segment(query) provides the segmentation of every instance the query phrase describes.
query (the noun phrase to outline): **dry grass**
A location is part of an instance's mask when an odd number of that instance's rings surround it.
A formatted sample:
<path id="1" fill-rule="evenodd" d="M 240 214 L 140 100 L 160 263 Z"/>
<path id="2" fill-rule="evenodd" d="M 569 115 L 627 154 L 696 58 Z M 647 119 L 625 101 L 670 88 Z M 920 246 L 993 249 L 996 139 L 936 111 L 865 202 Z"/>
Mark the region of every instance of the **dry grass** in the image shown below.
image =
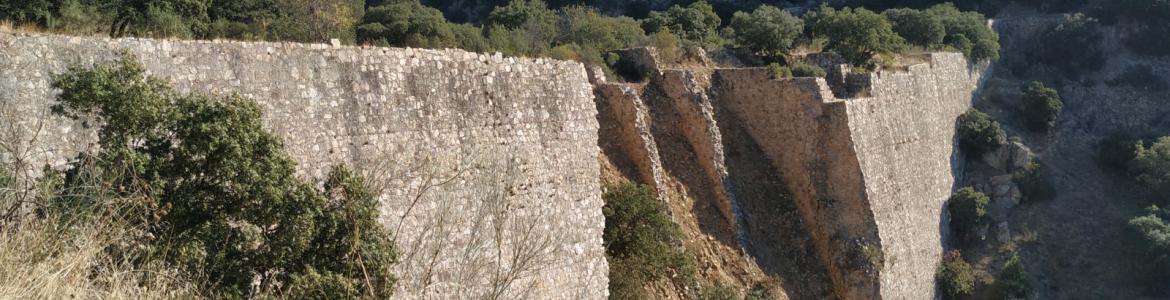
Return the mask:
<path id="1" fill-rule="evenodd" d="M 102 254 L 107 247 L 122 240 L 127 229 L 121 226 L 107 221 L 77 226 L 71 226 L 62 221 L 39 220 L 25 223 L 14 229 L 0 231 L 0 299 L 147 299 L 198 298 L 195 287 L 175 274 L 175 272 L 164 268 L 133 268 L 127 263 L 112 261 Z"/>

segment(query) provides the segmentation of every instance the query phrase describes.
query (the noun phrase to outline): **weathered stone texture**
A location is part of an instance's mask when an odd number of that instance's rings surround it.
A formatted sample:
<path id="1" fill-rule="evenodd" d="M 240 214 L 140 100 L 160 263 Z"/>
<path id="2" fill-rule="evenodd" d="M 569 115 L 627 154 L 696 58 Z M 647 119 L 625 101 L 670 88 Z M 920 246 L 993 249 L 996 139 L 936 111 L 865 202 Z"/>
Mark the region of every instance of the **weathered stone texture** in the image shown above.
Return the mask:
<path id="1" fill-rule="evenodd" d="M 460 51 L 350 47 L 295 44 L 88 38 L 0 33 L 0 103 L 20 113 L 11 121 L 36 140 L 20 154 L 9 154 L 4 160 L 20 155 L 34 168 L 46 163 L 60 166 L 94 141 L 92 132 L 76 123 L 45 113 L 54 98 L 48 78 L 72 64 L 88 65 L 114 58 L 123 49 L 138 56 L 151 74 L 170 80 L 179 90 L 240 94 L 260 101 L 268 128 L 284 137 L 301 176 L 320 178 L 333 164 L 348 164 L 369 174 L 385 189 L 383 213 L 386 225 L 396 231 L 402 262 L 398 267 L 399 296 L 436 298 L 475 297 L 493 292 L 490 288 L 507 284 L 503 298 L 606 298 L 607 271 L 602 240 L 603 221 L 599 182 L 596 111 L 584 68 L 579 63 L 491 56 Z M 516 275 L 517 281 L 502 280 L 497 274 Z M 532 258 L 518 264 L 511 257 Z"/>
<path id="2" fill-rule="evenodd" d="M 717 103 L 743 119 L 747 130 L 783 174 L 809 227 L 839 297 L 846 299 L 884 298 L 889 299 L 930 299 L 935 297 L 934 272 L 943 250 L 943 204 L 952 191 L 961 163 L 954 149 L 955 119 L 968 108 L 981 81 L 984 65 L 972 65 L 959 53 L 934 53 L 927 64 L 912 65 L 906 72 L 879 72 L 869 75 L 869 97 L 853 99 L 835 99 L 825 79 L 803 78 L 772 80 L 764 69 L 721 69 L 716 73 Z"/>

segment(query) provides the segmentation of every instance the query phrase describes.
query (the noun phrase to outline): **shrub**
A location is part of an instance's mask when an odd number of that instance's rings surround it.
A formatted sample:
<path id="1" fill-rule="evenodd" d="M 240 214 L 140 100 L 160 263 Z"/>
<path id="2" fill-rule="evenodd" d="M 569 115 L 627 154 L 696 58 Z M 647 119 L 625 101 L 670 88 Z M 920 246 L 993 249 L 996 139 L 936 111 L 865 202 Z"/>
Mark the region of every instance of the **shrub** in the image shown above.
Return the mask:
<path id="1" fill-rule="evenodd" d="M 561 9 L 557 25 L 559 34 L 555 41 L 557 45 L 576 44 L 586 52 L 594 52 L 581 55 L 596 57 L 598 61 L 582 61 L 595 65 L 603 65 L 601 58 L 604 52 L 611 50 L 631 47 L 642 43 L 646 40 L 646 36 L 640 25 L 636 20 L 626 17 L 609 17 L 601 15 L 594 9 L 581 6 L 572 6 Z"/>
<path id="2" fill-rule="evenodd" d="M 1110 170 L 1115 171 L 1126 172 L 1129 164 L 1135 158 L 1137 149 L 1139 145 L 1143 145 L 1143 142 L 1124 132 L 1114 132 L 1099 142 L 1097 148 L 1095 158 L 1099 165 Z"/>
<path id="3" fill-rule="evenodd" d="M 937 273 L 936 278 L 941 289 L 945 296 L 950 299 L 958 299 L 972 294 L 975 286 L 975 279 L 972 267 L 962 258 L 961 253 L 957 250 L 952 250 L 945 255 Z"/>
<path id="4" fill-rule="evenodd" d="M 1147 146 L 1140 144 L 1136 144 L 1135 155 L 1129 165 L 1131 172 L 1136 175 L 1134 179 L 1153 190 L 1163 199 L 1170 198 L 1170 137 L 1161 137 L 1155 141 L 1152 145 Z"/>
<path id="5" fill-rule="evenodd" d="M 970 187 L 966 187 L 961 189 L 949 198 L 947 206 L 950 217 L 950 224 L 952 230 L 960 240 L 969 240 L 974 238 L 979 226 L 985 222 L 989 200 L 987 196 L 982 193 L 976 191 Z"/>
<path id="6" fill-rule="evenodd" d="M 792 76 L 797 77 L 824 77 L 827 75 L 826 71 L 822 68 L 818 66 L 802 62 L 798 62 L 793 64 L 791 68 L 792 72 Z"/>
<path id="7" fill-rule="evenodd" d="M 493 9 L 488 18 L 487 29 L 494 31 L 509 31 L 522 32 L 522 34 L 513 34 L 513 36 L 520 36 L 524 38 L 523 44 L 527 45 L 521 53 L 530 54 L 538 53 L 548 47 L 557 34 L 556 24 L 557 20 L 556 12 L 548 8 L 544 1 L 538 0 L 522 0 L 520 1 L 513 1 L 504 6 Z"/>
<path id="8" fill-rule="evenodd" d="M 713 7 L 704 0 L 698 0 L 685 7 L 675 5 L 662 12 L 650 12 L 648 16 L 641 21 L 645 32 L 652 33 L 667 29 L 684 40 L 701 45 L 714 45 L 719 42 L 718 29 L 721 22 L 719 15 L 715 13 Z"/>
<path id="9" fill-rule="evenodd" d="M 787 53 L 791 48 L 796 38 L 800 36 L 804 25 L 802 20 L 779 8 L 764 4 L 750 13 L 738 12 L 734 14 L 728 27 L 733 32 L 734 41 L 737 46 L 746 48 L 756 53 L 771 57 L 778 57 Z"/>
<path id="10" fill-rule="evenodd" d="M 977 12 L 965 12 L 958 10 L 953 4 L 945 3 L 933 6 L 925 10 L 925 13 L 936 16 L 943 22 L 946 34 L 944 38 L 944 43 L 962 51 L 972 61 L 998 60 L 1000 51 L 999 36 L 987 24 L 987 19 L 981 14 Z"/>
<path id="11" fill-rule="evenodd" d="M 45 26 L 49 26 L 53 16 L 53 7 L 55 1 L 47 0 L 0 0 L 0 20 L 8 20 L 20 23 L 36 23 Z"/>
<path id="12" fill-rule="evenodd" d="M 998 123 L 988 115 L 975 109 L 971 109 L 959 116 L 957 132 L 959 140 L 959 145 L 968 158 L 978 158 L 988 152 L 996 150 L 1006 141 L 1006 135 Z"/>
<path id="13" fill-rule="evenodd" d="M 1163 77 L 1155 72 L 1151 66 L 1143 64 L 1135 64 L 1127 67 L 1120 75 L 1113 79 L 1107 80 L 1106 83 L 1112 86 L 1125 86 L 1133 88 L 1156 92 L 1165 91 L 1167 88 L 1167 82 Z"/>
<path id="14" fill-rule="evenodd" d="M 321 190 L 294 177 L 294 163 L 285 153 L 281 139 L 263 129 L 260 106 L 253 101 L 236 95 L 214 98 L 199 94 L 181 95 L 159 78 L 146 76 L 143 67 L 132 57 L 124 54 L 120 60 L 87 68 L 74 67 L 52 78 L 52 87 L 61 90 L 53 109 L 54 114 L 99 124 L 97 153 L 85 153 L 65 171 L 62 191 L 47 208 L 57 215 L 80 217 L 92 207 L 123 207 L 121 218 L 149 233 L 133 243 L 112 246 L 107 252 L 124 260 L 146 265 L 159 260 L 190 273 L 206 276 L 208 293 L 228 297 L 239 297 L 263 290 L 288 289 L 291 283 L 312 283 L 325 291 L 345 293 L 344 297 L 389 297 L 395 280 L 390 269 L 396 259 L 391 236 L 378 221 L 379 205 L 373 194 L 367 190 L 363 179 L 340 167 L 333 169 Z M 91 184 L 87 177 L 102 180 L 100 193 L 115 193 L 118 197 L 89 197 L 77 194 Z M 306 291 L 315 296 L 334 296 L 342 294 L 320 294 L 316 291 Z"/>
<path id="15" fill-rule="evenodd" d="M 362 24 L 356 28 L 357 39 L 359 43 L 366 43 L 383 46 L 432 48 L 444 48 L 457 46 L 455 33 L 440 11 L 423 5 L 417 0 L 398 0 L 387 2 L 381 5 L 370 8 L 363 17 Z"/>
<path id="16" fill-rule="evenodd" d="M 768 67 L 769 73 L 773 79 L 789 78 L 793 76 L 792 70 L 790 68 L 779 63 L 771 63 Z"/>
<path id="17" fill-rule="evenodd" d="M 1060 23 L 1055 24 L 1041 31 L 1027 53 L 1029 60 L 1042 64 L 1052 66 L 1061 72 L 1066 78 L 1079 79 L 1082 72 L 1099 70 L 1105 63 L 1106 59 L 1100 44 L 1103 38 L 1103 34 L 1098 21 L 1080 14 L 1076 14 L 1068 17 Z"/>
<path id="18" fill-rule="evenodd" d="M 1034 81 L 1023 89 L 1024 94 L 1021 100 L 1022 101 L 1025 124 L 1032 130 L 1041 132 L 1048 131 L 1054 128 L 1058 117 L 1063 107 L 1063 103 L 1056 90 L 1044 86 L 1042 83 Z"/>
<path id="19" fill-rule="evenodd" d="M 1019 256 L 1014 253 L 1007 261 L 993 284 L 993 292 L 996 299 L 1028 299 L 1032 294 L 1033 290 L 1032 285 L 1029 279 L 1029 275 L 1023 266 Z"/>
<path id="20" fill-rule="evenodd" d="M 854 65 L 868 67 L 874 67 L 873 57 L 877 55 L 897 53 L 905 50 L 905 40 L 894 32 L 891 23 L 880 15 L 863 8 L 847 8 L 836 10 L 823 5 L 816 15 L 816 22 L 813 28 L 814 36 L 828 39 L 827 49 L 837 52 Z"/>
<path id="21" fill-rule="evenodd" d="M 1046 177 L 1041 174 L 1041 166 L 1037 161 L 1032 161 L 1023 169 L 1013 173 L 1012 178 L 1017 185 L 1023 197 L 1023 202 L 1039 202 L 1051 200 L 1055 197 L 1056 190 Z"/>
<path id="22" fill-rule="evenodd" d="M 926 48 L 934 48 L 942 44 L 943 40 L 946 35 L 946 29 L 942 21 L 938 16 L 917 10 L 904 8 L 902 9 L 892 9 L 884 11 L 882 15 L 888 19 L 892 25 L 894 31 L 904 38 L 910 44 Z"/>
<path id="23" fill-rule="evenodd" d="M 1139 236 L 1146 251 L 1146 258 L 1149 262 L 1150 272 L 1146 274 L 1143 284 L 1154 294 L 1164 295 L 1170 288 L 1166 286 L 1166 282 L 1170 282 L 1170 209 L 1152 206 L 1146 209 L 1146 215 L 1135 217 L 1128 222 L 1129 228 Z"/>
<path id="24" fill-rule="evenodd" d="M 610 289 L 613 297 L 621 299 L 646 299 L 644 288 L 645 283 L 665 277 L 668 271 L 673 271 L 687 277 L 693 277 L 693 262 L 679 244 L 682 238 L 681 230 L 665 214 L 666 206 L 656 198 L 652 189 L 646 186 L 628 183 L 608 187 L 603 196 L 605 203 L 603 210 L 606 220 L 606 225 L 603 235 L 606 246 L 607 257 L 610 262 Z"/>

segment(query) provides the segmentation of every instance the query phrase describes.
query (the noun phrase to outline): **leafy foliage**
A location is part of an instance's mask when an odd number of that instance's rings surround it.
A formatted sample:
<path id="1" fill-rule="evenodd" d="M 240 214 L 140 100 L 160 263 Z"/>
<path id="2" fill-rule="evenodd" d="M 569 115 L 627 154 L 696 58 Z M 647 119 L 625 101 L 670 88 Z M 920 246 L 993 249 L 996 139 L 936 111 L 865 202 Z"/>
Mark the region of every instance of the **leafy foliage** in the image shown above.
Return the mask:
<path id="1" fill-rule="evenodd" d="M 1069 78 L 1080 78 L 1080 74 L 1086 71 L 1097 71 L 1105 64 L 1106 58 L 1100 46 L 1103 35 L 1097 20 L 1086 17 L 1081 13 L 1066 17 L 1062 22 L 1053 25 L 1040 32 L 1035 43 L 1030 44 L 1031 48 L 1027 52 L 1028 59 L 1045 65 L 1054 67 Z"/>
<path id="2" fill-rule="evenodd" d="M 827 49 L 837 52 L 854 65 L 869 67 L 874 66 L 873 59 L 875 55 L 896 53 L 905 49 L 905 40 L 893 31 L 892 26 L 888 20 L 878 14 L 863 8 L 847 8 L 836 10 L 826 6 L 822 6 L 815 16 L 816 20 L 813 26 L 813 35 L 828 39 Z"/>
<path id="3" fill-rule="evenodd" d="M 1095 158 L 1101 166 L 1115 171 L 1126 172 L 1130 163 L 1136 156 L 1136 150 L 1143 142 L 1124 132 L 1114 132 L 1099 142 Z"/>
<path id="4" fill-rule="evenodd" d="M 52 111 L 57 114 L 98 124 L 99 152 L 84 155 L 66 170 L 63 191 L 77 190 L 87 177 L 97 176 L 120 198 L 80 197 L 65 192 L 55 199 L 54 210 L 63 215 L 76 215 L 93 206 L 127 205 L 123 216 L 149 232 L 135 244 L 112 247 L 108 252 L 145 264 L 157 259 L 190 273 L 206 276 L 210 293 L 234 297 L 286 287 L 283 292 L 308 297 L 339 296 L 343 298 L 390 296 L 394 280 L 390 268 L 396 259 L 389 233 L 378 223 L 378 203 L 361 178 L 342 167 L 334 168 L 321 190 L 294 177 L 294 164 L 284 151 L 281 139 L 263 130 L 260 107 L 253 101 L 236 95 L 214 98 L 200 94 L 180 95 L 161 79 L 145 76 L 143 67 L 130 55 L 125 55 L 118 61 L 89 68 L 73 67 L 68 72 L 53 76 L 52 86 L 62 91 Z M 129 199 L 127 203 L 105 203 L 103 199 Z M 100 170 L 97 175 L 79 172 L 92 168 Z M 259 279 L 260 291 L 252 284 Z"/>
<path id="5" fill-rule="evenodd" d="M 1030 276 L 1024 268 L 1019 256 L 1014 253 L 1007 261 L 993 284 L 993 292 L 996 299 L 1027 299 L 1033 294 L 1033 288 L 1029 278 Z"/>
<path id="6" fill-rule="evenodd" d="M 800 36 L 805 23 L 800 19 L 783 10 L 773 6 L 763 5 L 750 13 L 738 12 L 732 17 L 729 27 L 733 32 L 735 44 L 765 55 L 774 57 L 786 54 L 791 48 L 795 40 Z"/>
<path id="7" fill-rule="evenodd" d="M 416 0 L 393 0 L 369 9 L 366 13 L 361 25 L 356 28 L 357 38 L 359 42 L 385 46 L 435 48 L 453 47 L 457 44 L 454 32 L 440 11 L 423 5 Z"/>
<path id="8" fill-rule="evenodd" d="M 952 250 L 945 255 L 937 273 L 936 278 L 943 293 L 949 299 L 958 299 L 972 294 L 975 286 L 975 278 L 973 268 L 963 258 L 961 254 L 958 250 Z"/>
<path id="9" fill-rule="evenodd" d="M 1170 282 L 1170 209 L 1153 206 L 1146 209 L 1146 214 L 1132 219 L 1128 222 L 1129 228 L 1135 232 L 1142 239 L 1147 254 L 1150 270 L 1143 284 L 1155 295 L 1164 295 L 1170 291 L 1170 287 L 1166 286 L 1166 282 Z"/>
<path id="10" fill-rule="evenodd" d="M 951 218 L 950 223 L 952 231 L 962 240 L 969 240 L 975 237 L 976 232 L 979 226 L 985 222 L 989 200 L 987 196 L 969 187 L 966 187 L 961 189 L 949 198 L 947 206 Z"/>
<path id="11" fill-rule="evenodd" d="M 650 187 L 628 183 L 609 187 L 603 195 L 606 205 L 602 208 L 607 221 L 603 236 L 606 243 L 607 256 L 610 262 L 610 285 L 611 297 L 622 299 L 642 299 L 647 298 L 643 289 L 645 283 L 662 278 L 670 271 L 682 273 L 684 277 L 693 277 L 693 262 L 678 243 L 682 238 L 680 229 L 665 213 L 665 207 L 655 196 Z"/>
<path id="12" fill-rule="evenodd" d="M 985 113 L 974 109 L 970 109 L 959 117 L 957 130 L 960 148 L 966 153 L 968 158 L 978 158 L 988 152 L 998 149 L 1006 140 L 1006 135 L 1000 126 L 998 122 Z"/>
<path id="13" fill-rule="evenodd" d="M 1139 144 L 1135 145 L 1134 157 L 1130 163 L 1131 172 L 1136 175 L 1135 179 L 1153 190 L 1163 199 L 1170 199 L 1170 137 L 1161 137 L 1155 141 L 1152 145 L 1147 146 Z"/>
<path id="14" fill-rule="evenodd" d="M 714 45 L 719 41 L 718 28 L 722 19 L 714 12 L 713 7 L 704 0 L 698 0 L 685 7 L 675 5 L 663 12 L 650 12 L 648 16 L 640 22 L 647 33 L 653 33 L 665 29 L 677 35 L 682 39 L 700 45 Z"/>
<path id="15" fill-rule="evenodd" d="M 977 12 L 966 12 L 958 10 L 955 6 L 949 3 L 932 6 L 924 11 L 929 14 L 936 16 L 943 22 L 946 34 L 944 38 L 944 43 L 949 46 L 961 51 L 971 60 L 978 61 L 995 60 L 999 58 L 1000 47 L 998 34 L 993 31 L 988 25 L 985 17 Z"/>
<path id="16" fill-rule="evenodd" d="M 1153 70 L 1151 66 L 1143 64 L 1135 64 L 1127 67 L 1120 75 L 1113 79 L 1107 80 L 1106 83 L 1112 86 L 1125 86 L 1152 92 L 1161 92 L 1166 90 L 1168 86 L 1167 80 Z"/>
<path id="17" fill-rule="evenodd" d="M 894 31 L 904 38 L 910 44 L 926 48 L 934 48 L 942 44 L 946 33 L 946 29 L 940 17 L 936 15 L 917 10 L 904 8 L 902 9 L 892 9 L 884 11 L 882 15 L 888 19 L 892 25 Z"/>
<path id="18" fill-rule="evenodd" d="M 1021 99 L 1023 107 L 1024 120 L 1027 127 L 1035 131 L 1047 131 L 1054 128 L 1058 117 L 1063 107 L 1063 103 L 1056 90 L 1047 87 L 1042 83 L 1035 81 L 1023 89 L 1024 94 Z"/>
<path id="19" fill-rule="evenodd" d="M 1055 197 L 1056 189 L 1041 172 L 1042 168 L 1038 162 L 1032 161 L 1022 169 L 1012 174 L 1012 179 L 1018 186 L 1025 202 L 1039 202 L 1051 200 Z"/>

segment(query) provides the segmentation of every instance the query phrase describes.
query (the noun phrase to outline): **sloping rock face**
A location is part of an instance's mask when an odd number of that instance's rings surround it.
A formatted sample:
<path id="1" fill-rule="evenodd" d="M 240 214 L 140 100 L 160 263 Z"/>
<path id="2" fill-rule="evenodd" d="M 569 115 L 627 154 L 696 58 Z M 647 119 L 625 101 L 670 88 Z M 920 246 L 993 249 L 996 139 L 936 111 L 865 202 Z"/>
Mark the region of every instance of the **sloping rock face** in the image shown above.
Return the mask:
<path id="1" fill-rule="evenodd" d="M 758 69 L 716 70 L 714 88 L 718 105 L 737 115 L 748 132 L 781 173 L 793 195 L 815 242 L 816 249 L 827 269 L 838 297 L 848 299 L 931 299 L 935 297 L 934 272 L 943 252 L 945 228 L 943 205 L 955 187 L 956 177 L 961 174 L 962 162 L 954 147 L 956 118 L 969 108 L 981 83 L 986 65 L 971 65 L 960 53 L 934 53 L 927 64 L 912 65 L 905 71 L 871 73 L 864 78 L 868 97 L 838 100 L 823 78 L 771 79 L 767 71 Z"/>
<path id="2" fill-rule="evenodd" d="M 47 112 L 55 93 L 49 86 L 49 75 L 65 71 L 72 64 L 88 65 L 113 59 L 122 50 L 137 55 L 151 74 L 170 80 L 179 90 L 240 94 L 257 100 L 265 110 L 266 127 L 282 136 L 301 176 L 321 178 L 333 164 L 347 164 L 368 174 L 383 193 L 383 222 L 395 232 L 402 262 L 397 266 L 399 298 L 523 298 L 597 299 L 607 297 L 607 268 L 602 240 L 604 224 L 599 183 L 596 108 L 584 68 L 576 62 L 507 58 L 450 50 L 341 47 L 298 44 L 84 38 L 0 33 L 0 109 L 8 110 L 0 124 L 12 124 L 22 132 L 17 151 L 3 154 L 0 159 L 23 162 L 31 170 L 46 164 L 60 166 L 96 141 L 92 130 Z"/>

